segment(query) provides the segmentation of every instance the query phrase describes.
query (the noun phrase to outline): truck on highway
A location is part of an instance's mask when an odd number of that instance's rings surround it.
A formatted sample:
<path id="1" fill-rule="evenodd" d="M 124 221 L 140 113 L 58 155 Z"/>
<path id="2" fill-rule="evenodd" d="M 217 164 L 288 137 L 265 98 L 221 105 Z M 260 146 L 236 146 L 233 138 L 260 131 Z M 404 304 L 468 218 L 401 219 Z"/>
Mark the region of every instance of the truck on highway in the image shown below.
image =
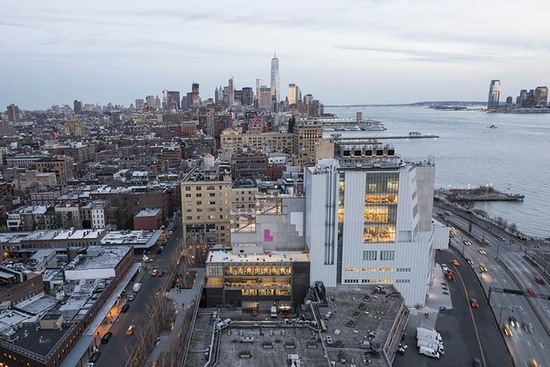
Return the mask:
<path id="1" fill-rule="evenodd" d="M 445 353 L 444 347 L 442 344 L 435 342 L 432 340 L 427 340 L 419 339 L 417 342 L 417 347 L 427 347 L 439 352 L 442 355 L 446 354 Z"/>
<path id="2" fill-rule="evenodd" d="M 440 356 L 439 352 L 433 349 L 426 347 L 422 346 L 420 347 L 419 348 L 419 354 L 427 356 L 433 358 L 439 359 L 440 357 Z"/>
<path id="3" fill-rule="evenodd" d="M 141 290 L 142 284 L 140 283 L 136 283 L 132 286 L 134 287 L 132 288 L 134 293 L 135 293 L 139 292 L 140 288 Z"/>

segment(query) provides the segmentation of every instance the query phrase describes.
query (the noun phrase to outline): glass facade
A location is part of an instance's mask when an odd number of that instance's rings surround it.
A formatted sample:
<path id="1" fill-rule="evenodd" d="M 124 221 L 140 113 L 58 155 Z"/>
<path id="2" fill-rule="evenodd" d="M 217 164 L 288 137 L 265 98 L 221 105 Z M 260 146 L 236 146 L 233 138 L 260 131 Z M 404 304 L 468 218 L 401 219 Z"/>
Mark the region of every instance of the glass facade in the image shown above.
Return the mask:
<path id="1" fill-rule="evenodd" d="M 366 243 L 382 243 L 395 242 L 397 212 L 399 172 L 373 172 L 366 175 L 366 186 L 364 200 L 365 205 L 364 212 L 364 222 L 363 241 Z"/>

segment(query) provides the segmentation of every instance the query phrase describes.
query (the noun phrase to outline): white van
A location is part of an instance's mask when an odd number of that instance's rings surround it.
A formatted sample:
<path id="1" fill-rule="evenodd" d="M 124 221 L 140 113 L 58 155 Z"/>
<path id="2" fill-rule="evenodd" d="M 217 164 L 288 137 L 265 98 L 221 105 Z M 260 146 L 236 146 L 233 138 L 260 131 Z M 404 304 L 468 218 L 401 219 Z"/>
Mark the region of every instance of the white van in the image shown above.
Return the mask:
<path id="1" fill-rule="evenodd" d="M 270 315 L 271 313 L 271 318 L 276 318 L 278 317 L 277 310 L 276 306 L 271 306 Z"/>
<path id="2" fill-rule="evenodd" d="M 432 358 L 439 359 L 440 357 L 440 356 L 439 352 L 435 351 L 434 349 L 422 346 L 420 347 L 419 348 L 419 354 L 427 356 Z"/>

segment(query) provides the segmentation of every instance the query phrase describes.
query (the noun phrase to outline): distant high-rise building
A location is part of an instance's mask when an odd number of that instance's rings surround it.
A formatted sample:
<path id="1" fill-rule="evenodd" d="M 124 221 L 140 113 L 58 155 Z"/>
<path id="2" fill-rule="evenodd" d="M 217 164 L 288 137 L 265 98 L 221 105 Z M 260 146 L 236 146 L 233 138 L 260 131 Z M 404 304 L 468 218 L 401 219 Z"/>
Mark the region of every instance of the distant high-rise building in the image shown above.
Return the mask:
<path id="1" fill-rule="evenodd" d="M 259 88 L 258 107 L 258 109 L 265 111 L 271 111 L 272 107 L 271 100 L 271 89 L 268 87 L 264 86 Z"/>
<path id="2" fill-rule="evenodd" d="M 19 117 L 20 113 L 18 106 L 14 105 L 16 104 L 12 104 L 8 106 L 7 107 L 8 121 L 14 122 L 19 121 Z"/>
<path id="3" fill-rule="evenodd" d="M 162 108 L 164 109 L 168 109 L 168 91 L 169 90 L 165 89 L 163 90 L 162 91 Z"/>
<path id="4" fill-rule="evenodd" d="M 232 106 L 235 102 L 235 94 L 233 81 L 233 77 L 231 77 L 228 81 L 228 102 L 229 106 Z"/>
<path id="5" fill-rule="evenodd" d="M 296 105 L 297 103 L 300 99 L 298 95 L 299 94 L 299 90 L 298 86 L 295 85 L 297 84 L 292 83 L 290 85 L 289 83 L 288 98 L 288 104 L 291 105 Z"/>
<path id="6" fill-rule="evenodd" d="M 77 100 L 74 100 L 73 104 L 74 106 L 73 110 L 76 115 L 80 115 L 82 112 L 82 102 Z"/>
<path id="7" fill-rule="evenodd" d="M 255 99 L 257 100 L 259 99 L 259 95 L 260 87 L 262 87 L 264 84 L 264 80 L 257 77 L 256 82 Z"/>
<path id="8" fill-rule="evenodd" d="M 154 104 L 154 108 L 157 110 L 161 108 L 162 104 L 161 106 L 161 101 L 158 95 L 155 98 Z"/>
<path id="9" fill-rule="evenodd" d="M 271 85 L 270 83 L 271 91 L 271 96 L 275 97 L 277 104 L 280 100 L 280 83 L 279 64 L 279 60 L 275 54 L 271 61 Z"/>
<path id="10" fill-rule="evenodd" d="M 500 90 L 500 80 L 492 80 L 490 86 L 488 98 L 488 109 L 492 109 L 497 108 L 499 104 Z"/>
<path id="11" fill-rule="evenodd" d="M 196 107 L 200 107 L 201 103 L 201 100 L 199 92 L 199 83 L 192 83 L 192 85 L 191 100 L 189 101 L 188 102 L 190 106 Z"/>
<path id="12" fill-rule="evenodd" d="M 144 100 L 142 99 L 136 99 L 135 102 L 135 108 L 138 110 L 140 110 L 144 108 Z"/>
<path id="13" fill-rule="evenodd" d="M 527 94 L 527 90 L 525 89 L 521 90 L 520 89 L 520 93 L 516 100 L 516 103 L 517 107 L 524 107 L 524 102 L 526 99 Z"/>
<path id="14" fill-rule="evenodd" d="M 241 105 L 244 106 L 252 106 L 254 102 L 254 96 L 252 87 L 244 87 L 242 88 L 241 99 Z"/>
<path id="15" fill-rule="evenodd" d="M 543 107 L 547 105 L 548 93 L 548 88 L 545 86 L 540 86 L 535 89 L 535 102 L 536 106 L 540 106 Z"/>
<path id="16" fill-rule="evenodd" d="M 215 89 L 214 98 L 215 103 L 218 104 L 223 100 L 223 90 L 221 86 L 220 87 Z"/>
<path id="17" fill-rule="evenodd" d="M 167 94 L 167 108 L 170 109 L 179 109 L 181 108 L 180 101 L 180 92 L 178 91 L 168 91 Z"/>
<path id="18" fill-rule="evenodd" d="M 533 108 L 536 106 L 535 91 L 534 89 L 530 89 L 526 94 L 524 99 L 523 102 L 522 107 L 529 108 Z"/>
<path id="19" fill-rule="evenodd" d="M 155 96 L 151 95 L 147 95 L 149 96 L 146 96 L 146 104 L 149 109 L 155 109 Z"/>

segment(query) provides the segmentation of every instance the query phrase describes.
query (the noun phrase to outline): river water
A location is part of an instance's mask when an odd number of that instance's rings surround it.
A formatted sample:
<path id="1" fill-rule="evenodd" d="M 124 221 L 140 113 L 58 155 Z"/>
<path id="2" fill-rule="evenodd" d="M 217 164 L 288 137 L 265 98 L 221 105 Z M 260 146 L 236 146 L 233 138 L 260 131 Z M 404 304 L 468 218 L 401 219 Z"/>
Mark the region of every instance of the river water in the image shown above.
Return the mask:
<path id="1" fill-rule="evenodd" d="M 520 231 L 530 236 L 550 238 L 550 114 L 504 114 L 488 113 L 478 110 L 452 111 L 436 110 L 425 107 L 367 107 L 327 107 L 324 112 L 333 113 L 342 118 L 355 118 L 357 112 L 362 112 L 364 120 L 369 118 L 383 122 L 387 130 L 382 132 L 337 132 L 344 137 L 367 137 L 407 135 L 411 132 L 438 135 L 440 138 L 418 139 L 396 139 L 383 141 L 393 145 L 397 154 L 407 161 L 420 161 L 432 156 L 436 166 L 435 188 L 472 188 L 487 184 L 502 192 L 520 193 L 526 196 L 524 202 L 477 202 L 474 208 L 484 210 L 493 218 L 502 217 L 509 223 L 514 223 Z M 328 136 L 334 132 L 325 132 Z M 497 128 L 489 128 L 492 124 Z"/>

